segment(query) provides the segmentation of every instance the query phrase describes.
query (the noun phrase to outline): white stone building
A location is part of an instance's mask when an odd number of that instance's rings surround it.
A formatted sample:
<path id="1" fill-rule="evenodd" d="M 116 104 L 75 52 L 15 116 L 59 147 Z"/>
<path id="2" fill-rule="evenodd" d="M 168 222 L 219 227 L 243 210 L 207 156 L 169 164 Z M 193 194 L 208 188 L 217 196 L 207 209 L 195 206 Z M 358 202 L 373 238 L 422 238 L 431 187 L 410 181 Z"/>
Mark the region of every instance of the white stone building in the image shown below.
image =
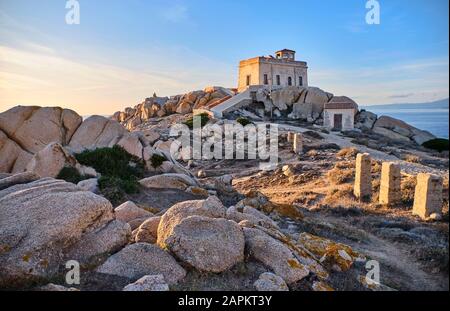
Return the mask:
<path id="1" fill-rule="evenodd" d="M 239 67 L 239 72 L 238 91 L 241 92 L 245 90 L 250 86 L 257 85 L 263 85 L 275 87 L 298 86 L 308 86 L 307 63 L 302 61 L 295 61 L 295 55 L 296 51 L 285 49 L 276 52 L 274 56 L 263 56 L 241 61 Z"/>
<path id="2" fill-rule="evenodd" d="M 331 129 L 344 130 L 350 130 L 354 129 L 354 122 L 355 116 L 358 110 L 358 105 L 351 99 L 347 97 L 343 96 L 338 96 L 332 98 L 324 107 L 324 127 Z"/>

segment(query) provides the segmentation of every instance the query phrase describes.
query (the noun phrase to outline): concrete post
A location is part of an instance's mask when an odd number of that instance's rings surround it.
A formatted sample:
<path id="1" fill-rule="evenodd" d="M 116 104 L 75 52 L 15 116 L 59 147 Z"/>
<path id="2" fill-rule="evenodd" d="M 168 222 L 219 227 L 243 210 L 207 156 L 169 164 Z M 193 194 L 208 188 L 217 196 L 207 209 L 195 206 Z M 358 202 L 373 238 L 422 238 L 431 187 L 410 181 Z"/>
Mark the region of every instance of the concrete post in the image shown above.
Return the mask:
<path id="1" fill-rule="evenodd" d="M 399 165 L 391 162 L 382 162 L 382 168 L 380 186 L 379 203 L 385 205 L 391 206 L 400 203 L 401 199 L 401 171 Z"/>
<path id="2" fill-rule="evenodd" d="M 438 214 L 442 214 L 443 194 L 443 181 L 441 177 L 434 175 L 422 173 L 417 174 L 417 184 L 416 184 L 414 201 L 413 210 L 413 214 L 419 216 L 423 219 L 427 218 L 434 213 Z"/>
<path id="3" fill-rule="evenodd" d="M 293 149 L 296 154 L 300 154 L 303 153 L 303 135 L 300 133 L 296 133 L 295 135 L 294 133 L 293 144 Z"/>
<path id="4" fill-rule="evenodd" d="M 292 132 L 288 132 L 287 139 L 288 143 L 293 143 L 294 139 L 294 135 L 296 135 Z"/>
<path id="5" fill-rule="evenodd" d="M 371 197 L 372 188 L 371 167 L 371 159 L 368 153 L 358 154 L 356 160 L 356 170 L 354 188 L 354 195 L 361 201 L 368 201 Z"/>

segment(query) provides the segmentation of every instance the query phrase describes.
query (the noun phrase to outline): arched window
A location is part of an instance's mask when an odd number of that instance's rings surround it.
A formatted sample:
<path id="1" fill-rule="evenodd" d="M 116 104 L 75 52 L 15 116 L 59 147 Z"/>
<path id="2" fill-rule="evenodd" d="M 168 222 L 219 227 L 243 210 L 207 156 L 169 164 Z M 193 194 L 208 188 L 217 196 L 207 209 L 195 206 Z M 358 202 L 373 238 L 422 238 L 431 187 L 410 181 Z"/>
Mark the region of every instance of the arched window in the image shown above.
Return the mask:
<path id="1" fill-rule="evenodd" d="M 292 86 L 292 78 L 290 77 L 288 77 L 288 86 Z"/>

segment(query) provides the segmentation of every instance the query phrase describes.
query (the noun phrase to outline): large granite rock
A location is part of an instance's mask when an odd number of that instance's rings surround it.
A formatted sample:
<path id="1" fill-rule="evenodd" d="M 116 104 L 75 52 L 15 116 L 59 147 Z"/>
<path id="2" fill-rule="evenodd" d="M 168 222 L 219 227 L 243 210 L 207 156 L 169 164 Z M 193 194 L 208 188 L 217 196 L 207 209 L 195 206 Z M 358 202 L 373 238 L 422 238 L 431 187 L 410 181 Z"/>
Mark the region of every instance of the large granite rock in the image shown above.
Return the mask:
<path id="1" fill-rule="evenodd" d="M 95 270 L 100 273 L 116 275 L 136 280 L 146 275 L 163 275 L 168 284 L 172 284 L 176 283 L 185 277 L 186 272 L 169 253 L 152 244 L 144 243 L 135 243 L 127 246 L 117 253 L 108 258 L 108 260 Z"/>
<path id="2" fill-rule="evenodd" d="M 75 185 L 59 180 L 45 178 L 29 182 L 25 181 L 35 178 L 24 176 L 15 180 L 20 183 L 14 184 L 10 182 L 0 192 L 0 267 L 0 287 L 20 287 L 29 285 L 35 282 L 45 281 L 55 277 L 64 269 L 67 260 L 76 260 L 89 263 L 92 258 L 114 251 L 124 245 L 131 232 L 125 223 L 115 223 L 113 208 L 107 200 L 90 192 L 83 191 Z M 107 236 L 108 240 L 103 243 L 97 241 L 98 236 Z"/>
<path id="3" fill-rule="evenodd" d="M 296 102 L 300 94 L 303 89 L 298 87 L 290 86 L 292 87 L 287 87 L 280 89 L 272 91 L 272 101 L 273 105 L 281 111 L 285 110 L 295 102 Z"/>
<path id="4" fill-rule="evenodd" d="M 189 186 L 197 186 L 196 181 L 192 178 L 186 175 L 182 174 L 170 173 L 158 175 L 146 178 L 139 181 L 142 186 L 149 188 L 172 189 L 186 190 Z"/>
<path id="5" fill-rule="evenodd" d="M 15 173 L 19 173 L 25 171 L 27 163 L 31 160 L 33 154 L 26 151 L 19 146 L 15 141 L 11 139 L 0 129 L 0 172 L 4 172 L 8 173 L 10 172 Z"/>
<path id="6" fill-rule="evenodd" d="M 68 166 L 75 167 L 77 164 L 77 160 L 59 143 L 51 143 L 43 149 L 36 153 L 27 165 L 26 171 L 30 171 L 35 173 L 42 177 L 57 177 L 59 173 L 63 167 Z"/>
<path id="7" fill-rule="evenodd" d="M 165 243 L 168 249 L 181 260 L 196 268 L 197 270 L 217 273 L 225 271 L 244 259 L 244 238 L 241 227 L 235 222 L 220 218 L 213 218 L 198 216 L 191 216 L 178 223 L 166 238 Z"/>
<path id="8" fill-rule="evenodd" d="M 298 260 L 289 248 L 279 241 L 273 238 L 261 230 L 252 228 L 243 228 L 245 237 L 246 248 L 248 251 L 249 255 L 253 257 L 267 266 L 277 275 L 284 279 L 286 283 L 290 284 L 300 280 L 307 276 L 309 274 L 309 270 L 301 263 Z"/>
<path id="9" fill-rule="evenodd" d="M 181 202 L 176 204 L 166 211 L 166 212 L 162 217 L 159 224 L 157 236 L 157 243 L 160 247 L 165 248 L 168 246 L 166 241 L 172 233 L 177 225 L 181 223 L 181 221 L 190 216 L 201 216 L 213 218 L 225 218 L 226 213 L 226 209 L 217 197 L 212 196 L 205 200 L 196 200 Z"/>
<path id="10" fill-rule="evenodd" d="M 153 216 L 153 214 L 139 207 L 134 203 L 131 201 L 127 201 L 114 209 L 115 214 L 117 219 L 128 223 L 134 220 L 145 218 L 143 219 L 149 218 Z"/>
<path id="11" fill-rule="evenodd" d="M 164 277 L 161 273 L 157 275 L 148 275 L 141 278 L 135 282 L 124 287 L 123 291 L 169 291 L 169 285 L 165 282 Z"/>
<path id="12" fill-rule="evenodd" d="M 355 117 L 355 128 L 368 130 L 372 129 L 378 117 L 376 114 L 369 111 L 363 110 L 361 110 Z"/>
<path id="13" fill-rule="evenodd" d="M 381 116 L 375 123 L 373 129 L 374 132 L 388 137 L 394 140 L 408 141 L 412 141 L 420 145 L 427 141 L 437 138 L 435 136 L 428 132 L 416 128 L 410 125 L 405 122 L 391 117 L 385 116 Z"/>
<path id="14" fill-rule="evenodd" d="M 254 284 L 255 287 L 257 291 L 262 291 L 266 292 L 269 291 L 289 291 L 289 289 L 284 280 L 280 277 L 272 273 L 268 272 L 261 274 L 259 278 Z"/>
<path id="15" fill-rule="evenodd" d="M 130 154 L 138 158 L 142 159 L 143 157 L 143 146 L 141 143 L 138 135 L 133 133 L 132 133 L 124 135 L 117 144 Z"/>
<path id="16" fill-rule="evenodd" d="M 134 239 L 136 243 L 140 242 L 144 242 L 153 244 L 157 242 L 157 237 L 158 227 L 161 220 L 161 216 L 154 216 L 156 217 L 151 217 L 149 218 L 145 221 L 133 232 L 135 236 Z"/>
<path id="17" fill-rule="evenodd" d="M 113 147 L 120 139 L 123 136 L 127 133 L 127 130 L 120 124 L 117 121 L 111 120 L 101 116 L 91 116 L 82 123 L 72 137 L 69 146 L 75 152 L 80 152 L 87 149 L 91 150 L 93 149 L 105 147 Z"/>
<path id="18" fill-rule="evenodd" d="M 53 142 L 61 143 L 63 145 L 67 144 L 76 130 L 82 122 L 82 118 L 72 110 L 64 109 L 57 107 L 16 106 L 0 114 L 0 128 L 9 138 L 13 140 L 24 150 L 30 153 L 35 153 L 39 151 L 49 144 Z"/>

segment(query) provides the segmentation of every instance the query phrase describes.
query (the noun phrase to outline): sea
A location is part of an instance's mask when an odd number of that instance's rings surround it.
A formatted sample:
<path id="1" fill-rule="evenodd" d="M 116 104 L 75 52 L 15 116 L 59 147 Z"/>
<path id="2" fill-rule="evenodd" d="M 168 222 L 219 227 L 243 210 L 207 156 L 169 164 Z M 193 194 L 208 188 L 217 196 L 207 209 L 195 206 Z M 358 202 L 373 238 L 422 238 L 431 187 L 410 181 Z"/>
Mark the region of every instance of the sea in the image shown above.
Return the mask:
<path id="1" fill-rule="evenodd" d="M 360 107 L 378 115 L 378 117 L 384 115 L 399 119 L 417 128 L 428 131 L 439 138 L 449 138 L 449 108 L 429 108 L 423 109 L 395 107 L 385 107 L 367 106 L 365 107 Z"/>

